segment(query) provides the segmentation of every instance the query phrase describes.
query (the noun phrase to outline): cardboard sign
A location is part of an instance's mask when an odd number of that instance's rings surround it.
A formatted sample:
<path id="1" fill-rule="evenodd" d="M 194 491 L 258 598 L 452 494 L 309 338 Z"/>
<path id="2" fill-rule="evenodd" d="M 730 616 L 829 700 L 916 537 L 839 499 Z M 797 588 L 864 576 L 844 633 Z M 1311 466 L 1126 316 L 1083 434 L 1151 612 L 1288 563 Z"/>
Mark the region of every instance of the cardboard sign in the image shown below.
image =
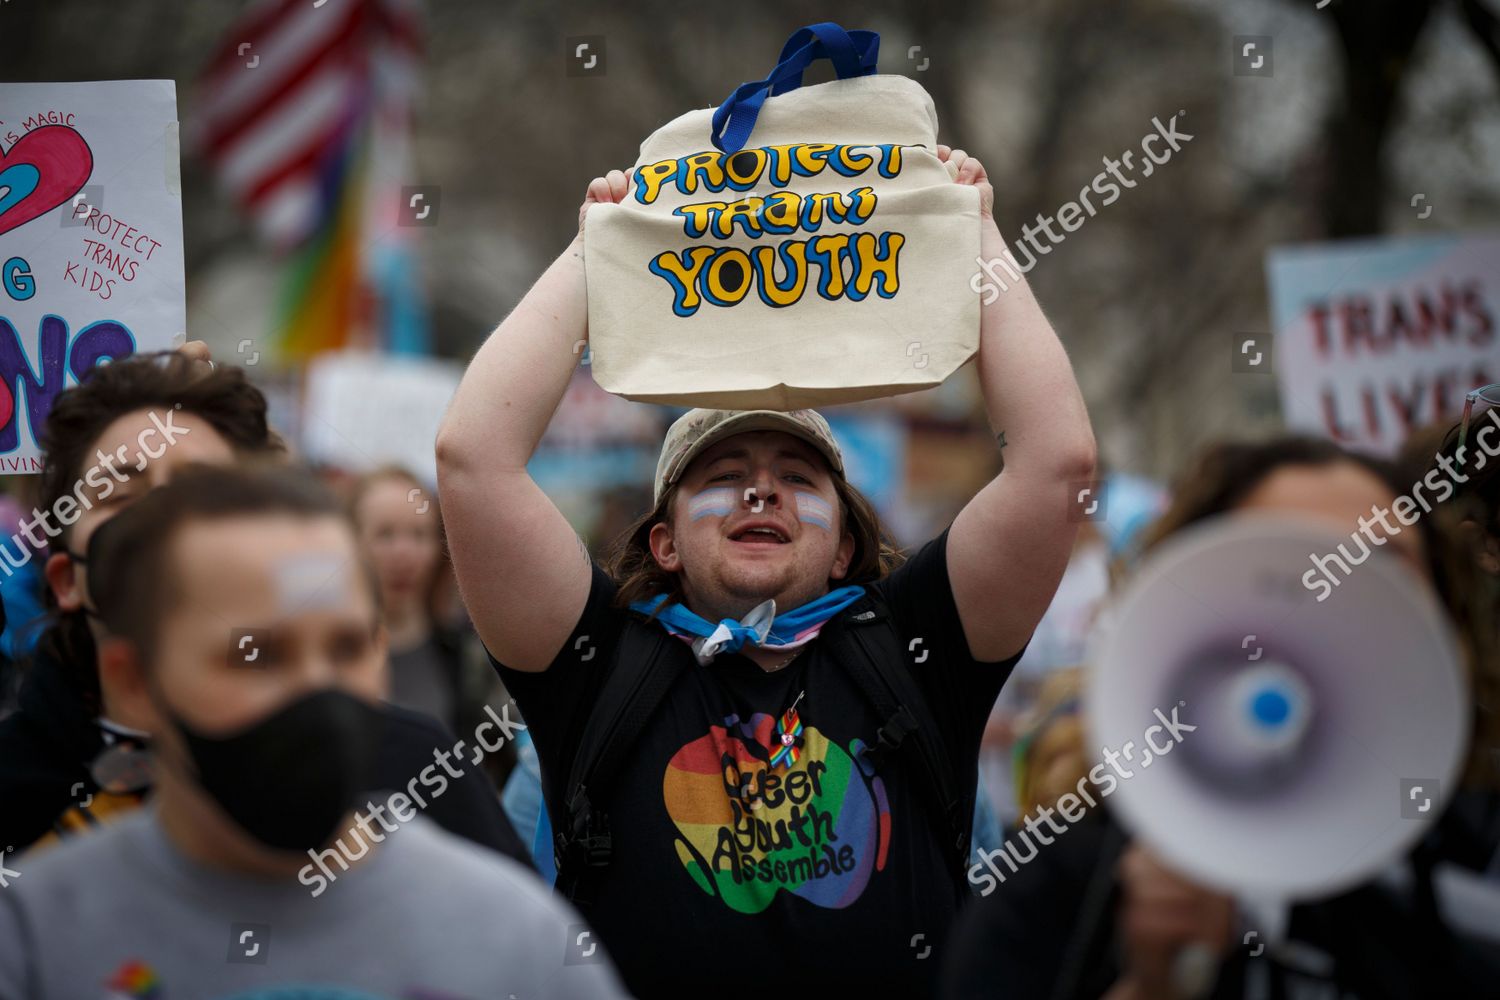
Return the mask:
<path id="1" fill-rule="evenodd" d="M 1412 430 L 1460 413 L 1465 393 L 1500 377 L 1500 236 L 1452 235 L 1380 241 L 1355 241 L 1271 250 L 1267 264 L 1275 332 L 1274 366 L 1279 375 L 1284 416 L 1289 427 L 1326 436 L 1343 445 L 1392 456 Z"/>
<path id="2" fill-rule="evenodd" d="M 303 425 L 303 445 L 308 458 L 360 474 L 388 464 L 400 465 L 429 485 L 436 485 L 435 439 L 442 419 L 463 374 L 459 364 L 406 355 L 399 356 L 357 352 L 319 354 L 308 370 Z"/>
<path id="3" fill-rule="evenodd" d="M 175 91 L 173 81 L 117 81 L 50 84 L 0 83 L 0 473 L 33 473 L 42 470 L 37 439 L 55 397 L 102 360 L 171 347 L 175 335 L 186 331 L 184 264 Z"/>

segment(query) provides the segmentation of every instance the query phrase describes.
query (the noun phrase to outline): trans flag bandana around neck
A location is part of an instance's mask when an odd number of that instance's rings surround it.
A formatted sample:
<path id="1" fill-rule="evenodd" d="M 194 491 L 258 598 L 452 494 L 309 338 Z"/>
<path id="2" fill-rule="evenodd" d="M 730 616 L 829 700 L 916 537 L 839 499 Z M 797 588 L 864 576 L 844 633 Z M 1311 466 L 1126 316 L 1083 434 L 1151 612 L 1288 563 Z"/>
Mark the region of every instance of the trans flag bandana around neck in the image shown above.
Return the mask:
<path id="1" fill-rule="evenodd" d="M 768 600 L 755 607 L 741 621 L 729 617 L 713 624 L 679 603 L 666 604 L 666 594 L 631 603 L 631 608 L 648 615 L 658 611 L 656 618 L 668 632 L 690 642 L 698 664 L 708 665 L 723 650 L 738 651 L 747 644 L 767 650 L 791 650 L 806 644 L 816 637 L 828 620 L 863 596 L 864 586 L 851 585 L 839 588 L 799 607 L 778 615 L 774 600 Z"/>

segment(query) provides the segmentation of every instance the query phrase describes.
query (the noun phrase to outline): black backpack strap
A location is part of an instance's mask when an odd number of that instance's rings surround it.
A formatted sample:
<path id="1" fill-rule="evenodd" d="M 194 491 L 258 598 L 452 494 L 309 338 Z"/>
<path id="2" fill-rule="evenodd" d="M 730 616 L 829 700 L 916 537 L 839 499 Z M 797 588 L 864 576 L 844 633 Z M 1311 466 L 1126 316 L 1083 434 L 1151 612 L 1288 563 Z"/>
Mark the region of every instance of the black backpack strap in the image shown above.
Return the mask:
<path id="1" fill-rule="evenodd" d="M 559 808 L 554 810 L 554 858 L 557 869 L 557 888 L 582 911 L 593 903 L 593 880 L 610 862 L 613 848 L 609 817 L 599 805 L 619 775 L 631 749 L 681 673 L 685 658 L 665 655 L 667 642 L 674 641 L 660 624 L 644 622 L 631 615 L 624 624 L 611 668 L 584 728 Z"/>
<path id="2" fill-rule="evenodd" d="M 916 753 L 928 780 L 922 783 L 940 811 L 942 827 L 948 834 L 952 861 L 960 875 L 967 869 L 977 782 L 977 761 L 971 780 L 960 781 L 937 724 L 918 685 L 904 662 L 906 651 L 889 612 L 883 602 L 873 596 L 857 602 L 819 635 L 873 704 L 882 720 L 875 745 L 865 749 L 865 754 L 877 767 L 904 747 Z"/>

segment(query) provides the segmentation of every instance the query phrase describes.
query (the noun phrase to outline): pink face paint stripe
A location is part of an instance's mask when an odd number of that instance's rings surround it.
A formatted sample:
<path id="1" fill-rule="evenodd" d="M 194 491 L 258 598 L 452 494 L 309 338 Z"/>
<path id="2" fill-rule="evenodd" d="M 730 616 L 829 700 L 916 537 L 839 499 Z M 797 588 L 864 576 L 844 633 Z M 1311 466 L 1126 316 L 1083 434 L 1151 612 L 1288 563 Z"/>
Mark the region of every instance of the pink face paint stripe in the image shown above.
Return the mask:
<path id="1" fill-rule="evenodd" d="M 727 516 L 735 510 L 736 492 L 730 488 L 713 488 L 701 491 L 690 498 L 688 505 L 688 512 L 691 520 L 696 520 L 706 516 Z"/>
<path id="2" fill-rule="evenodd" d="M 797 515 L 799 520 L 822 528 L 826 530 L 831 530 L 833 522 L 833 509 L 831 504 L 823 498 L 813 493 L 797 491 L 795 495 L 797 499 Z"/>

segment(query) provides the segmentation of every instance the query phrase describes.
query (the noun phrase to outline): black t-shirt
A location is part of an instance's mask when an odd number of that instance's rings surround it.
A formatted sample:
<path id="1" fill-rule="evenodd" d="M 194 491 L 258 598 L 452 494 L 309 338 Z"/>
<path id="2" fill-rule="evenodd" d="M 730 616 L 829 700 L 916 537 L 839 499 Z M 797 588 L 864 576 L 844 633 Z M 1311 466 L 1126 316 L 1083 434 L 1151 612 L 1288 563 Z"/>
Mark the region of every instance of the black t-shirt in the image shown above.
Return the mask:
<path id="1" fill-rule="evenodd" d="M 709 665 L 698 666 L 686 641 L 671 639 L 664 654 L 686 658 L 683 672 L 633 749 L 615 789 L 603 791 L 613 833 L 613 858 L 589 916 L 633 992 L 640 996 L 796 992 L 821 984 L 847 994 L 861 986 L 913 997 L 930 991 L 941 943 L 967 893 L 948 858 L 948 832 L 922 787 L 921 765 L 905 752 L 866 774 L 859 748 L 876 744 L 881 718 L 848 674 L 815 640 L 785 669 L 768 673 L 740 654 L 722 653 Z M 984 664 L 970 657 L 948 579 L 945 532 L 874 587 L 885 600 L 955 768 L 973 766 L 987 715 L 1015 660 Z M 499 668 L 535 739 L 550 802 L 557 801 L 628 611 L 611 606 L 617 588 L 596 565 L 587 606 L 556 660 L 541 674 Z M 781 746 L 776 723 L 795 702 L 803 729 L 794 760 L 771 763 Z"/>

